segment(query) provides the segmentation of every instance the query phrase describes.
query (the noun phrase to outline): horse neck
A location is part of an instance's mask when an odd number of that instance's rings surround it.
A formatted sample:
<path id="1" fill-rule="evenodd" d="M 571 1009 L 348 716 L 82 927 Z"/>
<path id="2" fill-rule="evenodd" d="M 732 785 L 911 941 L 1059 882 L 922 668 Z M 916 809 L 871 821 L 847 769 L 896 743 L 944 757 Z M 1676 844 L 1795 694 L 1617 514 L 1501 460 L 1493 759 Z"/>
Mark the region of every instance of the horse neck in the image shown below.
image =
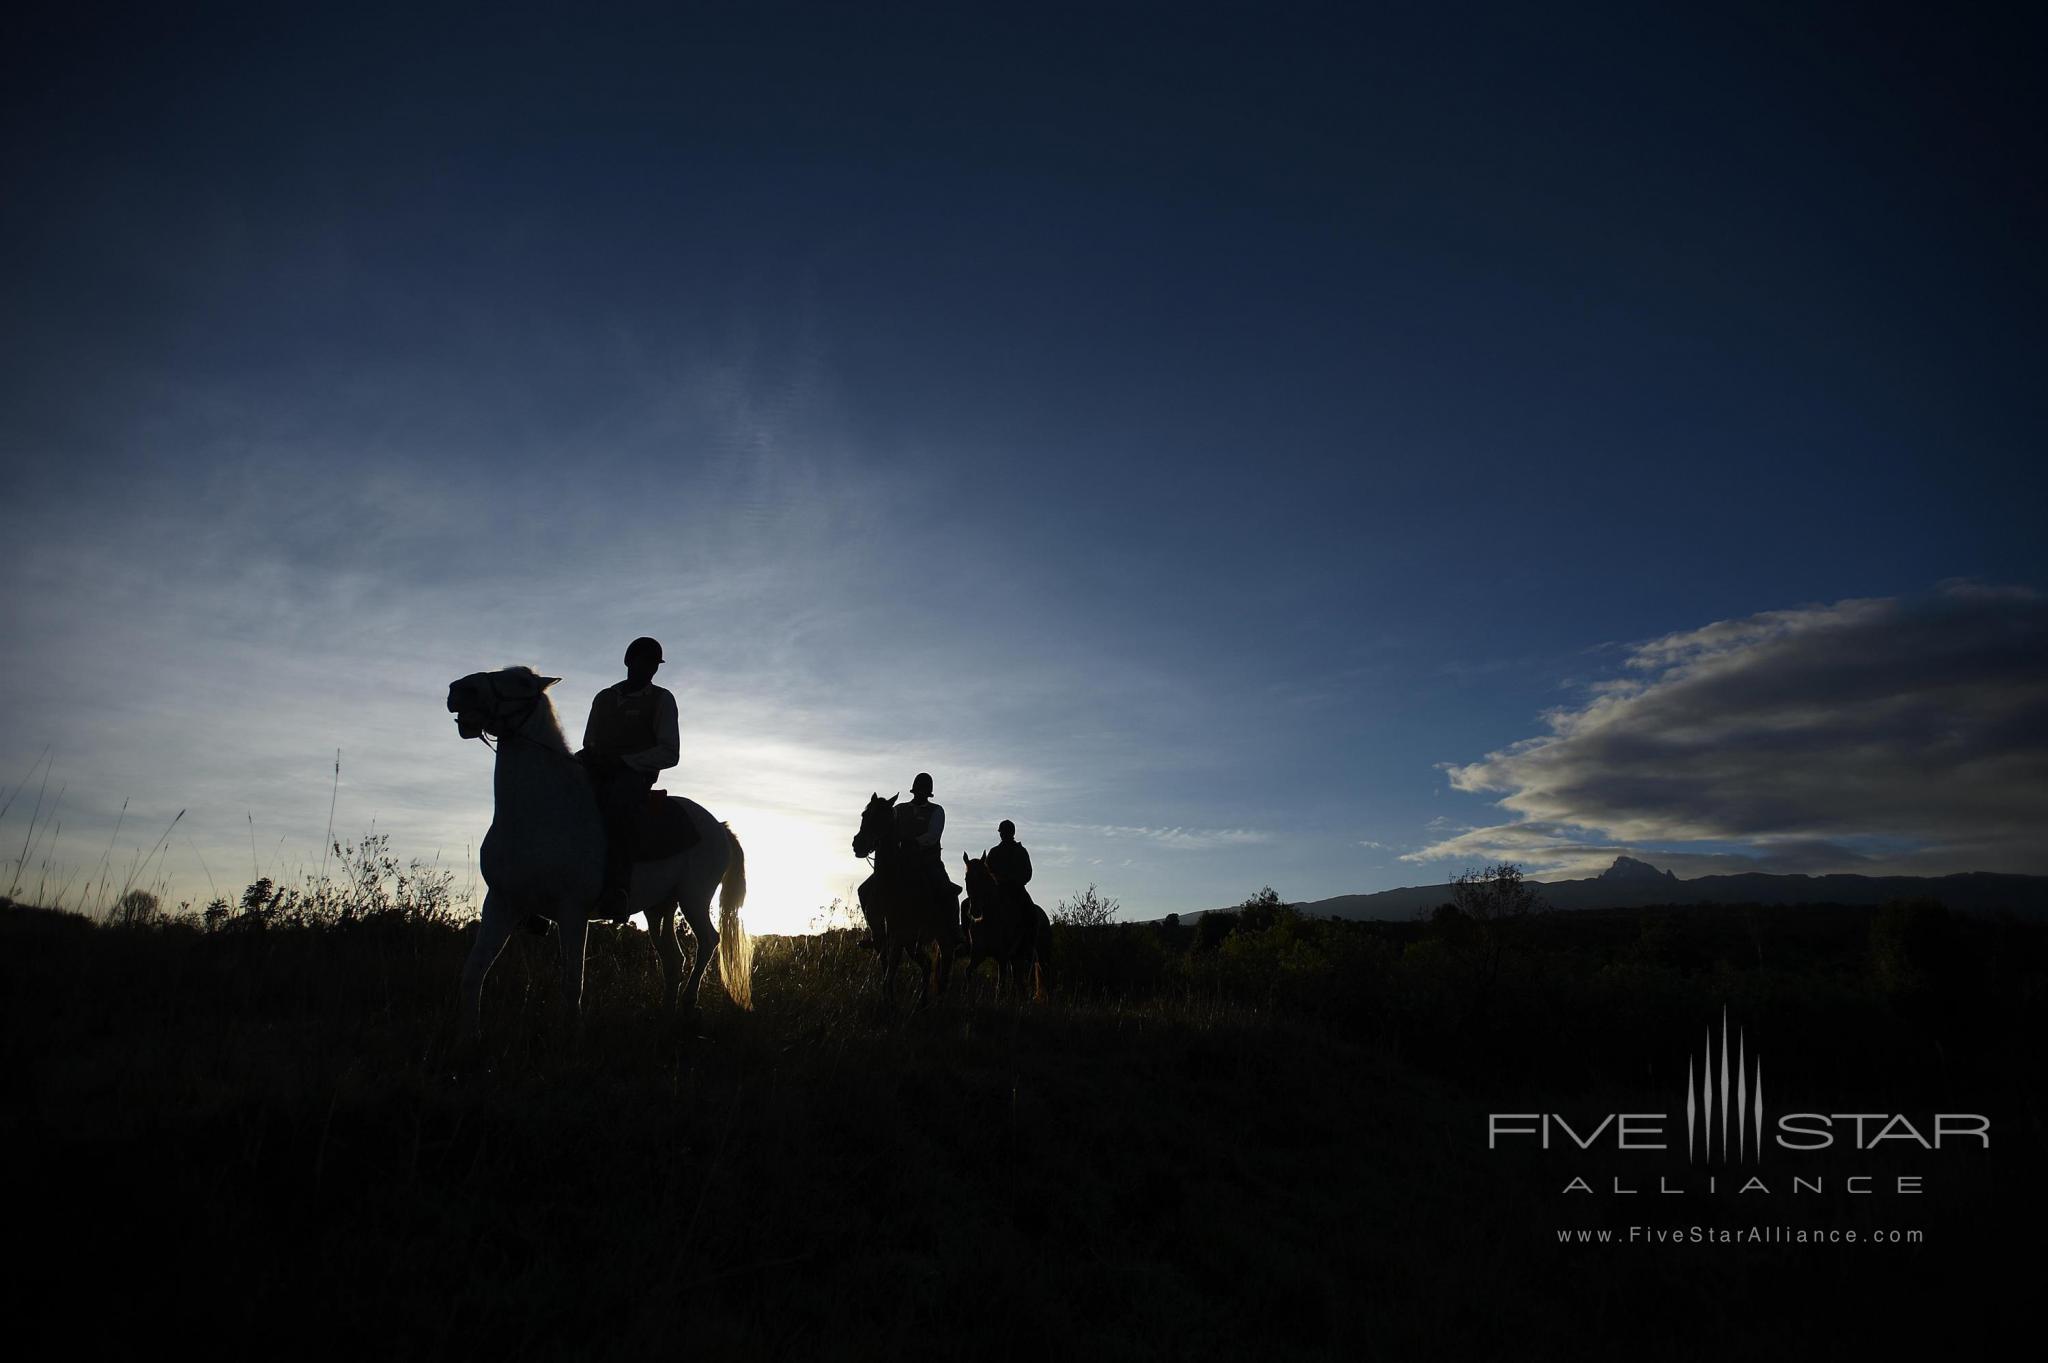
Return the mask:
<path id="1" fill-rule="evenodd" d="M 554 819 L 564 807 L 593 800 L 586 775 L 570 754 L 551 704 L 543 700 L 519 727 L 500 740 L 494 774 L 494 795 L 499 818 L 529 810 L 542 819 Z"/>
<path id="2" fill-rule="evenodd" d="M 894 860 L 896 851 L 893 833 L 893 823 L 885 823 L 883 829 L 873 838 L 871 855 L 875 858 L 875 867 L 879 872 L 886 863 Z M 862 830 L 864 834 L 872 820 L 864 818 Z"/>

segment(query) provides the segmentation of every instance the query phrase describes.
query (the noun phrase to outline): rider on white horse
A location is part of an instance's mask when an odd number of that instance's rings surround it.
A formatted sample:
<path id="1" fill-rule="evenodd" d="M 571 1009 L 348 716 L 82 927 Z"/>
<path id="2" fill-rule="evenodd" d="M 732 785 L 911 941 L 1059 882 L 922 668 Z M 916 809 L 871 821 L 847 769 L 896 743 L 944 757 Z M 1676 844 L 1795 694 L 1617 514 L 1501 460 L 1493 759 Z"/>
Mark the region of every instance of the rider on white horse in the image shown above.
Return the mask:
<path id="1" fill-rule="evenodd" d="M 492 823 L 478 849 L 478 865 L 488 890 L 462 979 L 460 1017 L 466 1039 L 480 1035 L 483 983 L 514 925 L 531 918 L 556 923 L 561 956 L 559 1005 L 566 1021 L 580 1017 L 589 911 L 602 884 L 605 838 L 592 780 L 572 755 L 547 691 L 560 680 L 521 666 L 459 677 L 448 688 L 447 705 L 462 738 L 496 738 Z M 741 1008 L 750 1007 L 750 940 L 739 919 L 746 895 L 744 852 L 730 828 L 696 802 L 671 795 L 662 806 L 662 837 L 632 869 L 627 904 L 644 915 L 662 966 L 668 1008 L 693 1016 L 705 967 L 715 953 L 728 994 Z M 686 978 L 676 927 L 678 912 L 690 927 L 698 947 Z M 714 925 L 710 905 L 716 893 L 721 919 Z M 645 782 L 634 783 L 644 802 Z"/>
<path id="2" fill-rule="evenodd" d="M 594 696 L 578 758 L 588 768 L 607 836 L 603 886 L 593 917 L 623 920 L 631 915 L 627 890 L 634 847 L 634 822 L 659 772 L 679 762 L 679 719 L 674 695 L 651 681 L 664 660 L 662 646 L 650 637 L 635 638 L 623 655 L 628 677 Z"/>

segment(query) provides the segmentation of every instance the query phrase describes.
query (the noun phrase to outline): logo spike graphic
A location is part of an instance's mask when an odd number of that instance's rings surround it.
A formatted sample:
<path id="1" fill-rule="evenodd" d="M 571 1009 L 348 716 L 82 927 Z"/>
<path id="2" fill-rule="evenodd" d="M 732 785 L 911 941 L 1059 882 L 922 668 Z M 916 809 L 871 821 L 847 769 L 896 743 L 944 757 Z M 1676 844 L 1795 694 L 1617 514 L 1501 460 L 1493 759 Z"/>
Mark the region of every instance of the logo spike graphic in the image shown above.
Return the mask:
<path id="1" fill-rule="evenodd" d="M 1763 1146 L 1763 1123 L 1764 1119 L 1760 1059 L 1756 1066 L 1754 1109 L 1755 1131 L 1755 1150 L 1760 1163 Z"/>
<path id="2" fill-rule="evenodd" d="M 1715 1161 L 1717 1128 L 1719 1135 L 1718 1159 L 1722 1162 L 1761 1160 L 1764 1146 L 1764 1103 L 1760 1058 L 1748 1055 L 1746 1026 L 1736 1028 L 1734 1055 L 1730 1055 L 1728 1010 L 1724 1004 L 1720 1042 L 1717 1048 L 1711 1023 L 1705 1029 L 1702 1055 L 1688 1058 L 1684 1100 L 1688 1163 Z M 1732 1123 L 1736 1141 L 1731 1153 L 1728 1131 Z M 1731 1091 L 1731 1060 L 1734 1073 Z"/>
<path id="3" fill-rule="evenodd" d="M 1738 1158 L 1747 1161 L 1747 1144 L 1746 1140 L 1748 1105 L 1747 1083 L 1746 1038 L 1744 1030 L 1738 1029 L 1738 1038 L 1736 1126 L 1737 1130 Z"/>
<path id="4" fill-rule="evenodd" d="M 1688 1057 L 1688 1075 L 1686 1085 L 1685 1110 L 1687 1125 L 1688 1147 L 1688 1163 L 1694 1162 L 1695 1123 L 1694 1062 Z"/>
<path id="5" fill-rule="evenodd" d="M 1712 1075 L 1712 1034 L 1710 1026 L 1706 1031 L 1706 1044 L 1700 1081 L 1702 1100 L 1701 1133 L 1704 1158 L 1711 1160 L 1712 1155 L 1713 1098 Z"/>
<path id="6" fill-rule="evenodd" d="M 1729 1095 L 1729 1077 L 1726 1041 L 1727 1023 L 1726 1009 L 1724 1005 L 1720 1069 L 1721 1156 L 1724 1163 L 1728 1159 L 1727 1138 Z"/>

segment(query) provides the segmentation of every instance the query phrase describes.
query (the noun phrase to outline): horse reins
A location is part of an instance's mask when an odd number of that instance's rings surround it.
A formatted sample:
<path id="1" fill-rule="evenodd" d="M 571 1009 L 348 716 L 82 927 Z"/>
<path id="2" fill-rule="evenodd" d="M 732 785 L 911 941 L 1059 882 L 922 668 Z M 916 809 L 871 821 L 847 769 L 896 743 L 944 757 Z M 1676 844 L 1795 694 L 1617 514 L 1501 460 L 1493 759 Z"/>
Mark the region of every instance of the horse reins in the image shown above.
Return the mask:
<path id="1" fill-rule="evenodd" d="M 528 699 L 525 708 L 516 719 L 508 722 L 502 721 L 497 744 L 491 742 L 492 734 L 486 729 L 477 735 L 488 749 L 497 753 L 508 739 L 515 739 L 526 742 L 542 751 L 582 768 L 573 754 L 556 752 L 546 745 L 519 732 L 538 710 L 545 697 L 545 688 L 540 688 Z M 488 690 L 494 707 L 502 701 L 493 673 L 483 673 L 482 678 Z M 494 720 L 500 718 L 494 714 Z"/>

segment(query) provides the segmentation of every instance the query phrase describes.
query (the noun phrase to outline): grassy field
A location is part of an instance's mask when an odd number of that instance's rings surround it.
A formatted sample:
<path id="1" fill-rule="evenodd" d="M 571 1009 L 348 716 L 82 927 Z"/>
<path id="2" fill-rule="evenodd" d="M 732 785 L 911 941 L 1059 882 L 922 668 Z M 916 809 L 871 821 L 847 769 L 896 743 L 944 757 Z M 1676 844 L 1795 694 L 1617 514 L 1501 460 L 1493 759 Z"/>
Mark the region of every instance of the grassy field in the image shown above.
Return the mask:
<path id="1" fill-rule="evenodd" d="M 1695 910 L 1538 916 L 1513 926 L 1316 924 L 1281 910 L 1219 927 L 1063 929 L 1055 1002 L 1015 1007 L 961 994 L 920 1014 L 876 997 L 872 959 L 844 936 L 759 941 L 754 1012 L 738 1012 L 710 982 L 701 1028 L 672 1035 L 657 1015 L 654 954 L 637 930 L 594 931 L 584 1036 L 563 1046 L 548 1026 L 553 940 L 519 935 L 490 979 L 482 1053 L 458 1059 L 450 1032 L 465 929 L 392 913 L 346 924 L 107 927 L 29 909 L 0 912 L 14 1237 L 18 1302 L 58 1340 L 93 1353 L 147 1347 L 509 1359 L 628 1356 L 689 1348 L 714 1358 L 1660 1357 L 1861 1356 L 1923 1333 L 1954 1351 L 2028 1309 L 2040 1278 L 2044 932 L 1898 905 L 1889 910 Z M 1836 1173 L 1926 1173 L 1927 1196 L 1774 1198 L 1764 1211 L 1694 1197 L 1683 1214 L 1622 1197 L 1563 1198 L 1564 1173 L 1607 1176 L 1610 1163 L 1486 1149 L 1488 1111 L 1668 1111 L 1705 1025 L 1726 1007 L 1748 1030 L 1786 1094 L 1803 1085 L 1822 1111 L 1985 1111 L 1997 1124 L 1992 1151 L 1864 1155 L 1824 1166 Z M 1923 1229 L 1918 1246 L 1558 1245 L 1556 1230 L 1646 1221 Z"/>

